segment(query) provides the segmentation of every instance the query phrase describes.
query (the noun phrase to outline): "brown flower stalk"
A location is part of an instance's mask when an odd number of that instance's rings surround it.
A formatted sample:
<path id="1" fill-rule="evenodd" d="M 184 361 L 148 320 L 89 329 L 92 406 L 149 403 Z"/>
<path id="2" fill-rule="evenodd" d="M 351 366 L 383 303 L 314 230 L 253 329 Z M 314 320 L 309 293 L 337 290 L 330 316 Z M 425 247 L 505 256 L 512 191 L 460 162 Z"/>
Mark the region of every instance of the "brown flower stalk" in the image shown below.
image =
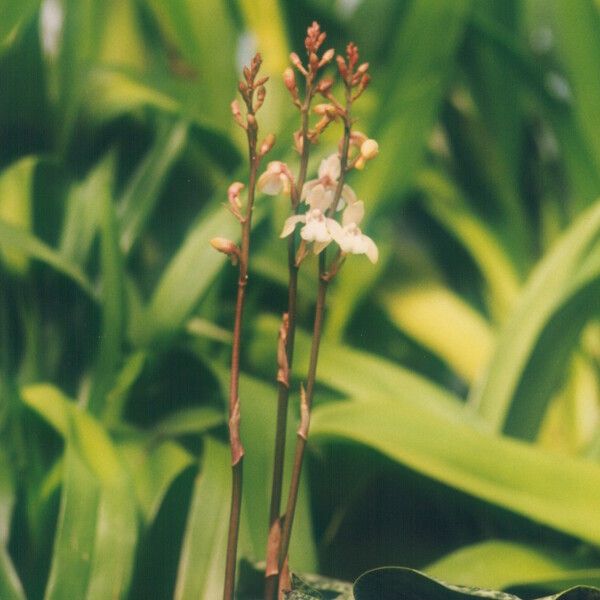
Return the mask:
<path id="1" fill-rule="evenodd" d="M 296 261 L 296 245 L 293 235 L 288 240 L 288 305 L 280 332 L 278 352 L 278 393 L 274 461 L 269 520 L 269 537 L 267 547 L 266 567 L 265 600 L 273 600 L 277 591 L 279 577 L 282 567 L 279 563 L 281 532 L 281 502 L 289 397 L 289 372 L 292 367 L 296 320 L 298 265 Z M 290 60 L 304 78 L 305 82 L 303 99 L 301 99 L 293 69 L 289 68 L 283 74 L 284 83 L 301 115 L 301 128 L 295 135 L 296 147 L 300 154 L 300 163 L 298 176 L 291 186 L 290 193 L 293 213 L 297 213 L 301 198 L 302 189 L 306 179 L 311 142 L 316 141 L 315 132 L 311 132 L 309 124 L 310 107 L 315 95 L 323 88 L 323 80 L 317 82 L 318 72 L 330 62 L 334 55 L 333 49 L 327 50 L 319 59 L 318 52 L 326 36 L 314 21 L 307 31 L 305 42 L 307 57 L 306 67 L 295 53 L 291 53 Z"/>
<path id="2" fill-rule="evenodd" d="M 318 289 L 306 390 L 301 389 L 301 416 L 300 425 L 298 429 L 293 468 L 280 544 L 279 561 L 279 570 L 282 571 L 287 564 L 289 547 L 297 502 L 301 473 L 308 436 L 321 337 L 326 303 L 327 290 L 329 283 L 337 273 L 344 259 L 340 250 L 327 268 L 326 252 L 322 251 L 319 256 L 318 281 Z M 349 169 L 348 158 L 352 133 L 352 124 L 351 109 L 353 101 L 360 96 L 370 81 L 367 74 L 368 64 L 364 63 L 357 68 L 358 50 L 354 44 L 349 43 L 346 50 L 346 58 L 338 55 L 337 62 L 339 72 L 344 83 L 345 93 L 344 107 L 334 98 L 329 85 L 322 94 L 337 108 L 337 114 L 343 119 L 344 131 L 340 152 L 340 174 L 331 206 L 328 211 L 329 216 L 334 216 L 342 197 L 345 175 Z M 284 598 L 284 592 L 290 589 L 289 582 L 282 579 L 279 585 L 279 597 Z"/>
<path id="3" fill-rule="evenodd" d="M 223 599 L 230 600 L 234 598 L 237 555 L 242 495 L 244 450 L 240 436 L 240 402 L 239 395 L 240 351 L 245 295 L 248 279 L 248 271 L 252 212 L 254 203 L 258 167 L 262 156 L 268 152 L 274 143 L 274 136 L 268 135 L 259 147 L 257 143 L 258 126 L 255 114 L 262 104 L 266 93 L 264 86 L 267 78 L 256 79 L 261 63 L 261 57 L 257 53 L 249 66 L 244 68 L 244 80 L 239 82 L 239 90 L 246 107 L 246 115 L 244 119 L 238 101 L 234 100 L 230 106 L 235 120 L 246 132 L 248 145 L 249 177 L 247 197 L 244 209 L 239 195 L 244 186 L 238 182 L 233 183 L 228 190 L 229 208 L 241 225 L 241 243 L 239 248 L 232 242 L 217 237 L 212 242 L 216 249 L 229 255 L 233 263 L 238 265 L 238 283 L 232 346 L 229 403 L 229 433 L 232 462 L 232 490 Z"/>

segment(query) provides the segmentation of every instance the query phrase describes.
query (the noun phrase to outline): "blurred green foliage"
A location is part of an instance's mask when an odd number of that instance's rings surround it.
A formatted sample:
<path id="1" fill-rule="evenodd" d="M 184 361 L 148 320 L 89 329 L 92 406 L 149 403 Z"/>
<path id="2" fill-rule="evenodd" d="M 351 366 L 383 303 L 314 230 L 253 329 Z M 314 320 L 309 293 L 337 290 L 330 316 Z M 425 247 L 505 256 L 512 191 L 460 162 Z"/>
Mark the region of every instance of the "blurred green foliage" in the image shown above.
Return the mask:
<path id="1" fill-rule="evenodd" d="M 348 262 L 331 290 L 310 444 L 291 553 L 293 569 L 350 579 L 381 564 L 403 564 L 460 584 L 512 590 L 531 598 L 579 583 L 600 583 L 600 463 L 600 328 L 598 320 L 600 289 L 600 12 L 595 0 L 259 0 L 0 0 L 0 598 L 217 598 L 221 585 L 230 484 L 224 415 L 235 276 L 208 242 L 214 235 L 236 238 L 238 225 L 222 206 L 229 181 L 245 177 L 243 139 L 228 116 L 238 70 L 256 48 L 264 54 L 264 72 L 271 76 L 261 129 L 279 135 L 272 157 L 294 160 L 291 141 L 296 115 L 279 78 L 291 49 L 301 49 L 305 28 L 317 18 L 338 51 L 352 38 L 371 65 L 373 80 L 359 110 L 357 128 L 380 141 L 380 155 L 351 183 L 370 208 L 364 229 L 381 247 L 381 260 L 374 269 L 362 256 Z M 241 390 L 246 479 L 241 555 L 253 562 L 264 559 L 274 426 L 277 322 L 286 302 L 286 252 L 277 237 L 287 210 L 282 199 L 261 198 L 257 204 Z M 294 391 L 306 371 L 315 287 L 311 261 L 301 271 Z M 331 134 L 315 148 L 312 168 L 336 146 Z M 297 421 L 297 398 L 294 393 L 290 421 Z"/>

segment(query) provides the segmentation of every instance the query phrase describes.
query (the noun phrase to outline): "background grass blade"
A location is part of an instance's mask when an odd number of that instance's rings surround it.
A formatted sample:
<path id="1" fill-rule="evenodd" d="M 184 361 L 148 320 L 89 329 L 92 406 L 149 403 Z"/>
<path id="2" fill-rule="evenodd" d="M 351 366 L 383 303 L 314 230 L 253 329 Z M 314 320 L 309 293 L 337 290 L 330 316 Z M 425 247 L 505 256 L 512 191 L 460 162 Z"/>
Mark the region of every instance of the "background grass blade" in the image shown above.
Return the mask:
<path id="1" fill-rule="evenodd" d="M 223 255 L 215 251 L 209 243 L 210 239 L 219 236 L 234 240 L 238 240 L 240 233 L 239 224 L 223 206 L 219 205 L 195 224 L 176 254 L 166 268 L 153 293 L 143 318 L 143 326 L 140 332 L 141 339 L 135 340 L 137 344 L 146 344 L 174 333 L 183 328 L 187 319 L 227 260 Z M 253 226 L 257 225 L 265 214 L 264 207 L 259 205 L 253 214 Z"/>
<path id="2" fill-rule="evenodd" d="M 132 176 L 119 201 L 118 213 L 120 226 L 120 245 L 125 255 L 129 252 L 140 234 L 144 229 L 153 211 L 170 170 L 180 155 L 187 141 L 188 125 L 185 121 L 178 121 L 174 123 L 165 122 L 157 133 L 154 143 Z"/>
<path id="3" fill-rule="evenodd" d="M 554 248 L 535 269 L 524 289 L 515 310 L 501 331 L 495 353 L 485 376 L 477 387 L 473 388 L 470 398 L 471 406 L 497 429 L 503 428 L 512 405 L 531 402 L 532 387 L 520 388 L 524 374 L 545 327 L 558 325 L 553 320 L 568 295 L 569 288 L 600 235 L 600 203 L 596 203 L 573 224 Z M 595 315 L 594 303 L 586 305 L 584 301 L 578 316 L 584 319 Z M 544 408 L 551 385 L 537 393 L 541 398 L 536 401 L 536 406 Z M 546 347 L 546 358 L 551 361 L 559 347 Z M 576 334 L 577 327 L 566 327 Z M 535 368 L 545 368 L 538 361 Z M 537 385 L 544 383 L 538 378 Z"/>
<path id="4" fill-rule="evenodd" d="M 19 228 L 0 220 L 0 244 L 4 247 L 13 249 L 33 259 L 36 259 L 48 265 L 58 272 L 63 274 L 72 280 L 88 295 L 94 299 L 95 293 L 88 279 L 78 266 L 33 235 Z"/>
<path id="5" fill-rule="evenodd" d="M 9 459 L 4 448 L 0 447 L 0 597 L 10 600 L 25 600 L 25 594 L 21 583 L 13 565 L 7 548 L 10 534 L 12 516 L 15 500 L 15 491 L 13 481 L 13 475 L 9 467 Z"/>
<path id="6" fill-rule="evenodd" d="M 195 483 L 183 541 L 174 596 L 176 600 L 190 600 L 194 599 L 211 600 L 222 593 L 229 507 L 230 465 L 230 454 L 225 446 L 209 437 L 205 441 L 201 468 Z"/>
<path id="7" fill-rule="evenodd" d="M 27 387 L 23 392 L 26 403 L 66 436 L 66 453 L 60 511 L 50 572 L 45 595 L 46 600 L 73 597 L 100 600 L 104 598 L 125 598 L 131 577 L 138 534 L 137 512 L 132 484 L 115 448 L 102 427 L 91 417 L 78 409 L 56 389 L 45 385 Z"/>

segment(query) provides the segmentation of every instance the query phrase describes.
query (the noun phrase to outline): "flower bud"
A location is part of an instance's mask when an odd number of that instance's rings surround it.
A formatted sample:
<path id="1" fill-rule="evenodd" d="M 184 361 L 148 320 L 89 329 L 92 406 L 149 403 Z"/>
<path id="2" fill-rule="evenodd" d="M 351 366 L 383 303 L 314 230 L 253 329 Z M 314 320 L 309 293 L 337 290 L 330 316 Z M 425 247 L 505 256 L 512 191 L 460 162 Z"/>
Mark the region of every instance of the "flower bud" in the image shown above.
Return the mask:
<path id="1" fill-rule="evenodd" d="M 288 66 L 283 73 L 283 80 L 286 87 L 289 91 L 293 92 L 296 88 L 296 83 L 294 71 Z"/>
<path id="2" fill-rule="evenodd" d="M 376 157 L 379 153 L 379 147 L 377 141 L 373 139 L 366 139 L 362 144 L 360 150 L 361 156 L 366 160 L 370 160 Z"/>
<path id="3" fill-rule="evenodd" d="M 245 129 L 246 127 L 243 121 L 242 117 L 239 103 L 237 100 L 233 100 L 230 105 L 231 111 L 234 119 L 238 125 Z"/>
<path id="4" fill-rule="evenodd" d="M 334 82 L 332 78 L 328 77 L 321 79 L 317 85 L 316 90 L 319 94 L 326 95 L 330 91 L 333 86 Z"/>
<path id="5" fill-rule="evenodd" d="M 363 63 L 357 68 L 356 74 L 357 73 L 358 73 L 362 75 L 367 72 L 367 71 L 369 67 L 369 63 L 367 62 Z"/>
<path id="6" fill-rule="evenodd" d="M 295 67 L 304 75 L 308 74 L 302 63 L 298 55 L 294 52 L 293 51 L 290 55 L 290 60 Z"/>
<path id="7" fill-rule="evenodd" d="M 228 199 L 231 205 L 234 205 L 241 208 L 241 202 L 239 197 L 241 190 L 245 187 L 242 182 L 236 181 L 231 184 L 228 189 Z"/>
<path id="8" fill-rule="evenodd" d="M 274 145 L 276 140 L 274 133 L 269 133 L 260 145 L 259 154 L 262 157 L 270 151 Z"/>
<path id="9" fill-rule="evenodd" d="M 264 102 L 266 95 L 266 91 L 265 87 L 261 85 L 256 91 L 256 99 L 257 101 L 255 106 L 254 107 L 254 111 L 258 111 Z"/>
<path id="10" fill-rule="evenodd" d="M 325 52 L 322 57 L 320 61 L 318 66 L 320 68 L 331 62 L 335 54 L 335 49 L 331 48 Z"/>
<path id="11" fill-rule="evenodd" d="M 322 115 L 335 116 L 336 112 L 335 108 L 332 104 L 328 103 L 321 103 L 314 106 L 313 111 L 315 114 Z"/>
<path id="12" fill-rule="evenodd" d="M 221 237 L 217 237 L 210 240 L 210 243 L 213 248 L 222 253 L 225 254 L 231 258 L 233 264 L 236 264 L 240 254 L 240 250 L 236 244 L 232 241 L 226 238 Z"/>
<path id="13" fill-rule="evenodd" d="M 340 55 L 339 54 L 336 58 L 337 65 L 341 76 L 345 79 L 347 75 L 347 67 L 345 59 Z"/>

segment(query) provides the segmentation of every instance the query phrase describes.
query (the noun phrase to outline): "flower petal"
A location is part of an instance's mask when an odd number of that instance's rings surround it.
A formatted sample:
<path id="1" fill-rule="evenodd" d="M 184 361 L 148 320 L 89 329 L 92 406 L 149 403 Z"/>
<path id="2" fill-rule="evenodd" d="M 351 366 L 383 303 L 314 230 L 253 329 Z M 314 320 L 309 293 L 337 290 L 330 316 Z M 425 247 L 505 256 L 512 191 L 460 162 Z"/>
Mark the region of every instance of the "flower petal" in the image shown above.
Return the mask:
<path id="1" fill-rule="evenodd" d="M 307 202 L 308 203 L 307 199 L 310 192 L 318 183 L 318 179 L 314 179 L 306 182 L 303 186 L 301 194 L 301 200 L 303 200 Z"/>
<path id="2" fill-rule="evenodd" d="M 331 203 L 332 197 L 331 193 L 327 193 L 325 187 L 321 184 L 316 184 L 311 190 L 308 195 L 307 201 L 311 207 L 311 209 L 318 209 L 324 213 L 329 207 Z"/>
<path id="3" fill-rule="evenodd" d="M 319 179 L 323 179 L 328 178 L 336 181 L 339 179 L 341 170 L 340 158 L 336 152 L 325 159 L 321 161 L 318 172 Z"/>
<path id="4" fill-rule="evenodd" d="M 357 202 L 357 197 L 354 191 L 348 184 L 344 184 L 341 195 L 346 204 L 349 205 L 353 204 Z M 343 204 L 340 201 L 340 205 L 338 206 L 338 210 L 341 210 L 343 208 Z"/>
<path id="5" fill-rule="evenodd" d="M 331 238 L 329 241 L 325 242 L 314 242 L 313 247 L 313 251 L 315 255 L 319 254 L 330 244 L 331 240 Z"/>
<path id="6" fill-rule="evenodd" d="M 288 236 L 293 232 L 295 228 L 298 223 L 307 221 L 305 215 L 295 215 L 290 217 L 285 221 L 283 229 L 280 235 L 280 238 L 284 238 Z"/>
<path id="7" fill-rule="evenodd" d="M 367 246 L 366 255 L 370 261 L 374 264 L 378 261 L 379 253 L 377 246 L 371 238 L 367 236 L 363 235 L 366 240 Z"/>
<path id="8" fill-rule="evenodd" d="M 260 176 L 257 185 L 258 189 L 264 193 L 270 195 L 278 195 L 282 191 L 283 187 L 281 178 L 280 174 L 276 174 L 271 172 L 267 170 Z"/>
<path id="9" fill-rule="evenodd" d="M 332 238 L 341 246 L 341 240 L 343 243 L 345 233 L 343 229 L 339 223 L 333 219 L 327 218 L 326 222 L 328 230 Z"/>
<path id="10" fill-rule="evenodd" d="M 361 201 L 357 201 L 348 205 L 343 214 L 342 218 L 342 222 L 343 226 L 346 226 L 352 224 L 358 225 L 362 220 L 364 216 L 364 203 Z"/>

